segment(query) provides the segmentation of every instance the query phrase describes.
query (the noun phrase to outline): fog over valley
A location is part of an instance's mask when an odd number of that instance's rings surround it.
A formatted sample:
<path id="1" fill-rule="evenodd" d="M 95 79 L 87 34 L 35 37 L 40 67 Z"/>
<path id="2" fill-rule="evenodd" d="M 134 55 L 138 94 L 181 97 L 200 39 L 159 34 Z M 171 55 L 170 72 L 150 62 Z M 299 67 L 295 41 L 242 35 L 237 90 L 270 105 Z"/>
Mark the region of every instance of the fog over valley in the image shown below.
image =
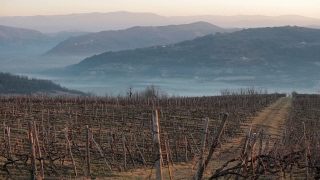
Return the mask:
<path id="1" fill-rule="evenodd" d="M 91 13 L 50 16 L 0 17 L 0 71 L 33 78 L 47 79 L 64 87 L 100 96 L 111 96 L 126 95 L 130 86 L 137 91 L 151 85 L 156 85 L 170 95 L 191 96 L 202 96 L 219 95 L 222 89 L 236 89 L 254 86 L 258 88 L 264 88 L 271 92 L 285 92 L 289 93 L 294 90 L 303 93 L 317 93 L 320 89 L 320 23 L 319 19 L 293 15 L 283 16 L 201 16 L 165 17 L 150 13 L 114 12 L 116 13 Z"/>

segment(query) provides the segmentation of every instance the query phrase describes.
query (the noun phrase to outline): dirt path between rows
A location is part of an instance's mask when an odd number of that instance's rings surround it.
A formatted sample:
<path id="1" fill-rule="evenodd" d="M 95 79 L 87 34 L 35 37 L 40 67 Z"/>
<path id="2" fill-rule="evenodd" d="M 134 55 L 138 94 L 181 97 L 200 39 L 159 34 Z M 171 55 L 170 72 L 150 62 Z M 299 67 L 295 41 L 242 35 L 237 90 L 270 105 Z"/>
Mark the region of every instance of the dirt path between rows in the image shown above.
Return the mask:
<path id="1" fill-rule="evenodd" d="M 219 149 L 219 152 L 216 152 L 214 157 L 211 159 L 211 163 L 209 163 L 208 170 L 205 172 L 204 177 L 209 177 L 214 173 L 216 169 L 220 168 L 224 163 L 233 158 L 234 158 L 240 154 L 243 148 L 247 130 L 250 124 L 252 128 L 252 133 L 258 133 L 262 127 L 264 131 L 264 139 L 266 139 L 270 134 L 269 141 L 270 146 L 272 146 L 274 142 L 282 136 L 284 131 L 285 121 L 288 109 L 291 104 L 291 98 L 289 97 L 280 98 L 280 99 L 271 105 L 267 107 L 256 116 L 253 118 L 251 123 L 248 123 L 244 126 L 242 126 L 242 132 L 238 138 L 233 138 L 223 143 L 221 149 Z"/>
<path id="2" fill-rule="evenodd" d="M 271 143 L 276 139 L 283 135 L 282 134 L 284 130 L 285 117 L 288 109 L 291 104 L 291 98 L 285 97 L 286 98 L 281 98 L 273 104 L 267 107 L 256 116 L 254 116 L 251 123 L 246 123 L 246 125 L 242 126 L 242 132 L 237 138 L 233 138 L 226 142 L 222 144 L 222 148 L 220 150 L 222 154 L 218 160 L 226 156 L 229 158 L 229 156 L 226 152 L 230 152 L 234 154 L 239 154 L 243 146 L 248 126 L 251 125 L 252 127 L 252 132 L 255 133 L 259 132 L 262 127 L 266 138 L 269 134 Z"/>
<path id="3" fill-rule="evenodd" d="M 282 134 L 284 130 L 285 116 L 287 115 L 287 111 L 289 107 L 291 104 L 291 98 L 287 97 L 279 99 L 276 103 L 275 103 L 268 107 L 260 113 L 259 114 L 258 116 L 253 119 L 252 124 L 254 131 L 259 131 L 260 127 L 264 129 L 264 134 L 266 135 L 270 135 L 271 140 L 272 139 L 274 138 L 278 138 L 283 135 Z"/>

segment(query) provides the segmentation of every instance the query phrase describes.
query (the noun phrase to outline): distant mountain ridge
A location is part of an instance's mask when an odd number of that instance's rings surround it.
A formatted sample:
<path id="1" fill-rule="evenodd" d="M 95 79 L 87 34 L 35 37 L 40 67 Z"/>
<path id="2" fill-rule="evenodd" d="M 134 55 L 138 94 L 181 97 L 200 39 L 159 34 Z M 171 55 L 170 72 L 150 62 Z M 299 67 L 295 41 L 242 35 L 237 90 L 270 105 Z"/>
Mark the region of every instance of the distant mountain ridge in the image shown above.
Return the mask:
<path id="1" fill-rule="evenodd" d="M 121 12 L 101 13 L 86 13 L 59 15 L 49 15 L 27 16 L 19 16 L 0 17 L 0 24 L 16 27 L 21 27 L 38 30 L 42 32 L 49 33 L 63 31 L 68 31 L 72 29 L 78 29 L 83 31 L 96 32 L 107 30 L 116 30 L 123 29 L 135 26 L 147 26 L 166 25 L 171 24 L 166 17 L 161 16 L 151 13 L 135 13 L 120 11 Z"/>
<path id="2" fill-rule="evenodd" d="M 284 15 L 276 16 L 254 15 L 237 15 L 229 16 L 209 15 L 207 16 L 203 15 L 198 16 L 191 16 L 187 18 L 183 16 L 175 16 L 170 18 L 183 23 L 186 23 L 190 21 L 194 21 L 200 19 L 207 22 L 212 23 L 221 27 L 228 28 L 232 27 L 243 28 L 252 28 L 267 27 L 288 26 L 286 25 L 295 26 L 303 26 L 316 25 L 320 25 L 320 19 L 315 18 L 311 18 L 298 15 Z"/>
<path id="3" fill-rule="evenodd" d="M 232 33 L 208 35 L 197 38 L 193 40 L 185 41 L 167 46 L 156 46 L 131 50 L 127 50 L 115 52 L 108 52 L 85 59 L 79 63 L 65 68 L 63 72 L 82 77 L 105 80 L 107 78 L 119 77 L 126 78 L 146 78 L 150 77 L 169 78 L 179 77 L 188 78 L 195 78 L 217 81 L 234 81 L 237 83 L 260 84 L 284 84 L 300 86 L 312 86 L 320 82 L 320 73 L 319 69 L 320 59 L 320 30 L 294 26 L 284 26 L 286 27 L 263 28 L 246 29 Z"/>
<path id="4" fill-rule="evenodd" d="M 0 46 L 3 50 L 7 48 L 10 49 L 24 48 L 36 46 L 45 46 L 52 45 L 53 42 L 51 37 L 40 32 L 39 31 L 21 28 L 10 27 L 6 26 L 0 25 Z"/>
<path id="5" fill-rule="evenodd" d="M 320 19 L 304 17 L 297 15 L 275 16 L 263 16 L 247 15 L 225 16 L 212 15 L 192 16 L 176 16 L 168 17 L 162 16 L 152 13 L 136 13 L 120 11 L 121 12 L 97 13 L 86 13 L 76 14 L 45 16 L 8 17 L 0 17 L 0 24 L 8 26 L 34 29 L 46 33 L 64 31 L 68 31 L 72 29 L 78 29 L 83 31 L 94 32 L 109 30 L 117 30 L 129 28 L 135 26 L 163 26 L 173 24 L 188 24 L 193 22 L 204 21 L 225 28 L 240 28 L 263 27 L 292 25 L 303 26 L 315 25 L 320 26 Z"/>
<path id="6" fill-rule="evenodd" d="M 195 22 L 195 23 L 179 25 L 160 26 L 148 27 L 143 27 L 137 26 L 123 30 L 113 31 L 103 31 L 96 33 L 91 33 L 80 36 L 70 38 L 60 43 L 45 54 L 50 55 L 73 55 L 86 54 L 90 56 L 108 51 L 116 51 L 128 49 L 132 49 L 145 47 L 157 45 L 165 45 L 179 42 L 181 41 L 194 39 L 194 38 L 214 33 L 220 32 L 220 33 L 236 31 L 238 29 L 224 29 L 220 27 L 204 22 Z"/>
<path id="7" fill-rule="evenodd" d="M 63 31 L 52 33 L 47 33 L 45 34 L 53 38 L 55 42 L 59 43 L 66 40 L 71 37 L 81 36 L 87 34 L 91 33 L 89 32 L 87 32 L 78 30 L 72 30 L 68 31 Z"/>

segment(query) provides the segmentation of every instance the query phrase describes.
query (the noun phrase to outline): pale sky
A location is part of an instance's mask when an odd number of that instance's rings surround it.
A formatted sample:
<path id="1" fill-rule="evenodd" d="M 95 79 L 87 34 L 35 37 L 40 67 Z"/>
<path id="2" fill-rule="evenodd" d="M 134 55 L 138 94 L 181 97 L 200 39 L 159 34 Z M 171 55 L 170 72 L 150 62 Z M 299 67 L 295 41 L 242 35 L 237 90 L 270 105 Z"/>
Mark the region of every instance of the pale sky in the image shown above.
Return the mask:
<path id="1" fill-rule="evenodd" d="M 176 16 L 199 15 L 265 15 L 272 16 L 292 14 L 300 15 L 309 17 L 320 18 L 320 0 L 0 0 L 0 16 L 21 16 L 44 15 L 50 15 L 95 12 L 113 12 L 117 11 L 140 12 L 150 12 L 165 16 Z"/>

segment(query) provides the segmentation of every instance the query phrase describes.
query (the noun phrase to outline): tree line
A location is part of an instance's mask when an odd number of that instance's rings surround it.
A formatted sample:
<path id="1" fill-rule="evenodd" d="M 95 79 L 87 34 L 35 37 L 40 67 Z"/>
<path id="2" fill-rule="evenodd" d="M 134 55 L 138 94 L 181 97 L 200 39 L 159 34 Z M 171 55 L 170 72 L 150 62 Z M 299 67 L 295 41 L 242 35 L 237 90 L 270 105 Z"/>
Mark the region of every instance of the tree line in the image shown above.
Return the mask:
<path id="1" fill-rule="evenodd" d="M 47 80 L 34 78 L 30 78 L 26 76 L 15 75 L 10 73 L 8 73 L 0 72 L 0 94 L 32 94 L 40 92 L 44 93 L 45 92 L 50 92 L 59 91 L 72 93 L 77 94 L 85 94 L 81 92 L 74 90 L 70 90 L 58 84 L 51 82 L 53 81 Z"/>

